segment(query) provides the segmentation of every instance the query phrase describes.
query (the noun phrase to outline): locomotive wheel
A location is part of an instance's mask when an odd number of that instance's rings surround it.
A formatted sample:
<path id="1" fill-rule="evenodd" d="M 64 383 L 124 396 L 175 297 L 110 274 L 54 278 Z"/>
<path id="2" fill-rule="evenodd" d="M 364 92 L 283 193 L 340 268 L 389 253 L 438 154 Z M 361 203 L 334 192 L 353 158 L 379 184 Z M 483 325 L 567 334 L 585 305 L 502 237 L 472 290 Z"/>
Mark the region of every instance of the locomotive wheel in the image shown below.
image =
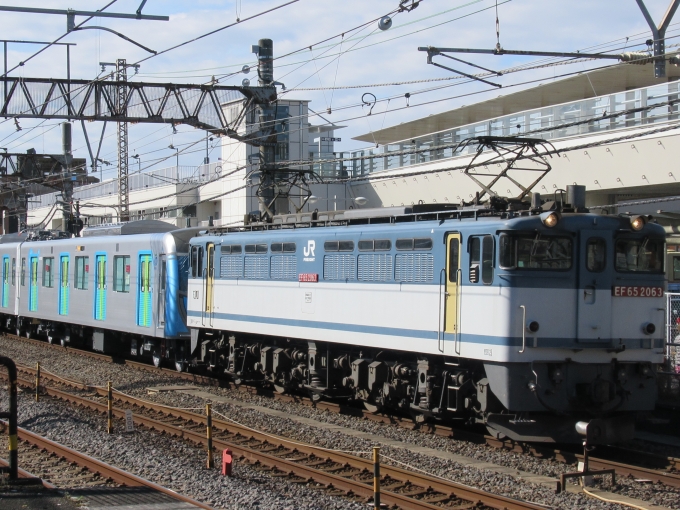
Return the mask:
<path id="1" fill-rule="evenodd" d="M 65 337 L 62 336 L 60 339 L 60 343 L 62 347 L 66 347 L 67 343 L 66 342 Z"/>
<path id="2" fill-rule="evenodd" d="M 54 344 L 55 340 L 53 334 L 51 333 L 47 335 L 47 340 L 49 344 Z"/>
<path id="3" fill-rule="evenodd" d="M 176 371 L 181 373 L 182 372 L 186 371 L 186 362 L 184 361 L 176 361 L 175 364 Z"/>
<path id="4" fill-rule="evenodd" d="M 280 394 L 282 394 L 286 392 L 286 388 L 282 386 L 275 384 L 273 384 L 273 386 L 276 392 Z"/>
<path id="5" fill-rule="evenodd" d="M 28 327 L 25 332 L 24 335 L 27 339 L 31 339 L 32 337 L 32 328 L 30 327 Z"/>
<path id="6" fill-rule="evenodd" d="M 161 363 L 161 359 L 159 355 L 155 352 L 154 352 L 152 356 L 153 365 L 157 368 L 160 368 Z"/>

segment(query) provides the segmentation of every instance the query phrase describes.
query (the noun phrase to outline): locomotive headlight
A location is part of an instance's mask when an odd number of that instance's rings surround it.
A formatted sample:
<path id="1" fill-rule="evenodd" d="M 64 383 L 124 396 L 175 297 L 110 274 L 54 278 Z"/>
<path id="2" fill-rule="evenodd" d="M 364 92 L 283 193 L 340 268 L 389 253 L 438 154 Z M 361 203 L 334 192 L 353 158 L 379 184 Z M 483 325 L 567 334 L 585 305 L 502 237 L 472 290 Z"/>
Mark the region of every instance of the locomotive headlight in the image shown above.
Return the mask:
<path id="1" fill-rule="evenodd" d="M 555 227 L 560 219 L 560 214 L 555 211 L 549 211 L 541 214 L 540 218 L 542 222 L 546 227 L 551 228 Z"/>
<path id="2" fill-rule="evenodd" d="M 631 226 L 634 230 L 638 231 L 642 229 L 645 225 L 647 221 L 643 216 L 637 215 L 639 216 L 632 216 L 630 222 L 631 222 Z"/>

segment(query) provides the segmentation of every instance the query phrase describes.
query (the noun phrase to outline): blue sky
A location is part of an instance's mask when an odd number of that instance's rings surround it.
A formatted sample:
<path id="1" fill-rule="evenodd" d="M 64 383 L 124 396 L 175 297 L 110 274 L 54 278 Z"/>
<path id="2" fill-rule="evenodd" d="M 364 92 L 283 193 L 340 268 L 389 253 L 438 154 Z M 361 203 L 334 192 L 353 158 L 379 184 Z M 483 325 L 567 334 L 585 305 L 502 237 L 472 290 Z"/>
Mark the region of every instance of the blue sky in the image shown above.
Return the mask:
<path id="1" fill-rule="evenodd" d="M 379 31 L 375 22 L 358 31 L 351 30 L 396 8 L 399 0 L 300 0 L 295 3 L 144 62 L 134 80 L 202 83 L 234 72 L 254 61 L 250 46 L 265 37 L 273 39 L 275 56 L 298 50 L 303 51 L 275 61 L 275 78 L 292 90 L 284 97 L 311 100 L 310 109 L 319 112 L 333 111 L 323 116 L 347 128 L 336 132 L 343 140 L 335 150 L 349 150 L 366 146 L 350 137 L 517 90 L 516 84 L 533 80 L 548 81 L 563 73 L 578 72 L 603 63 L 589 62 L 509 73 L 498 80 L 506 89 L 494 90 L 483 84 L 451 80 L 384 86 L 373 85 L 452 77 L 452 73 L 426 64 L 426 55 L 416 49 L 421 45 L 492 48 L 496 45 L 495 0 L 423 0 L 417 9 L 394 16 L 392 29 Z M 638 49 L 651 34 L 634 0 L 600 2 L 581 0 L 499 0 L 500 42 L 504 48 L 556 51 Z M 220 27 L 284 3 L 288 0 L 148 0 L 143 13 L 169 15 L 170 22 L 96 18 L 88 24 L 112 28 L 157 52 Z M 106 32 L 89 30 L 68 35 L 63 41 L 76 43 L 71 55 L 73 78 L 93 79 L 100 74 L 99 62 L 125 58 L 131 63 L 149 55 L 145 51 Z M 130 125 L 130 154 L 140 154 L 142 168 L 174 165 L 175 157 L 168 145 L 182 146 L 203 138 L 203 132 L 181 125 L 176 135 L 168 125 Z M 20 120 L 22 132 L 15 132 L 14 123 L 0 120 L 0 146 L 19 153 L 33 146 L 38 152 L 57 153 L 62 149 L 58 121 Z M 66 16 L 0 12 L 4 39 L 53 40 L 66 32 Z M 65 77 L 65 50 L 54 46 L 9 75 L 28 77 Z M 7 0 L 3 4 L 16 6 L 92 10 L 105 6 L 107 0 Z M 506 69 L 540 59 L 485 56 L 469 56 L 476 64 L 495 69 Z M 37 46 L 9 44 L 9 68 L 28 57 Z M 114 129 L 109 127 L 102 148 L 102 158 L 115 164 L 116 144 Z M 199 165 L 205 155 L 204 143 L 199 150 L 188 150 L 180 156 L 180 165 Z M 79 123 L 73 126 L 75 157 L 88 157 Z M 108 11 L 134 13 L 142 0 L 117 0 Z M 646 5 L 658 23 L 670 0 L 647 0 Z M 379 99 L 370 117 L 361 105 L 361 96 L 369 91 Z M 680 43 L 680 13 L 668 33 L 668 45 Z M 245 75 L 236 73 L 220 83 L 238 85 Z M 96 138 L 102 126 L 88 122 L 91 138 Z M 336 90 L 307 90 L 334 86 L 361 87 Z M 105 179 L 116 175 L 114 165 L 104 172 Z M 211 161 L 218 159 L 219 148 L 211 150 Z M 347 34 L 317 45 L 321 40 L 343 33 Z M 460 64 L 456 64 L 463 71 L 474 72 Z M 405 94 L 411 93 L 407 109 Z"/>

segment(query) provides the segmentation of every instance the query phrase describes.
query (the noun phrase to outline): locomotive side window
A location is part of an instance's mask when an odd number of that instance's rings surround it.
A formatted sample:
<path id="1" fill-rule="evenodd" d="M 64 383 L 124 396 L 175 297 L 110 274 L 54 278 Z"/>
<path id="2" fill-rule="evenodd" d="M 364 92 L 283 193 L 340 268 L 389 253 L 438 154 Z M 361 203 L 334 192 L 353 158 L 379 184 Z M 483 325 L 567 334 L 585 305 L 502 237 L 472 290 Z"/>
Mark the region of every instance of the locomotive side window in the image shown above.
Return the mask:
<path id="1" fill-rule="evenodd" d="M 53 272 L 54 266 L 54 257 L 45 257 L 43 260 L 43 266 L 42 283 L 43 287 L 47 287 L 49 288 L 53 287 L 53 283 L 54 277 L 53 278 L 54 270 Z"/>
<path id="2" fill-rule="evenodd" d="M 478 237 L 471 237 L 469 247 L 470 256 L 469 275 L 469 281 L 472 283 L 478 283 L 479 279 L 479 267 L 481 255 L 481 239 Z"/>
<path id="3" fill-rule="evenodd" d="M 339 251 L 350 252 L 354 250 L 354 241 L 325 241 L 324 244 L 324 251 L 329 252 Z"/>
<path id="4" fill-rule="evenodd" d="M 606 243 L 604 239 L 600 238 L 592 238 L 587 241 L 586 254 L 586 266 L 589 271 L 594 272 L 600 272 L 604 270 L 606 266 Z"/>
<path id="5" fill-rule="evenodd" d="M 21 261 L 21 286 L 25 286 L 26 266 L 26 259 L 24 256 Z"/>
<path id="6" fill-rule="evenodd" d="M 675 281 L 680 280 L 680 257 L 673 257 L 673 269 L 672 267 L 673 273 L 673 281 Z"/>
<path id="7" fill-rule="evenodd" d="M 75 257 L 75 288 L 81 290 L 88 290 L 88 283 L 89 257 L 85 256 L 81 256 L 79 257 Z"/>
<path id="8" fill-rule="evenodd" d="M 261 254 L 268 253 L 268 248 L 267 244 L 252 244 L 248 245 L 245 245 L 245 253 L 249 254 L 258 253 L 256 254 Z"/>
<path id="9" fill-rule="evenodd" d="M 12 258 L 12 268 L 11 285 L 14 286 L 15 286 L 16 282 L 16 258 Z"/>
<path id="10" fill-rule="evenodd" d="M 516 235 L 502 234 L 500 242 L 500 263 L 501 267 L 509 269 L 534 270 L 567 270 L 572 267 L 573 255 L 573 243 L 570 237 L 554 236 L 543 236 L 539 234 L 520 234 Z"/>
<path id="11" fill-rule="evenodd" d="M 272 253 L 296 253 L 296 243 L 272 243 L 270 248 Z"/>
<path id="12" fill-rule="evenodd" d="M 221 250 L 221 254 L 240 254 L 242 253 L 242 249 L 241 245 L 221 245 L 220 250 Z"/>
<path id="13" fill-rule="evenodd" d="M 651 239 L 647 237 L 643 239 L 617 239 L 615 246 L 615 266 L 617 271 L 622 272 L 636 272 L 659 273 L 663 273 L 663 261 L 665 250 L 665 241 L 662 239 Z"/>
<path id="14" fill-rule="evenodd" d="M 396 244 L 396 249 L 400 251 L 413 250 L 431 250 L 433 245 L 432 238 L 416 238 L 414 239 L 397 239 Z"/>
<path id="15" fill-rule="evenodd" d="M 449 282 L 456 282 L 459 266 L 459 256 L 460 244 L 459 239 L 455 238 L 451 238 L 449 245 Z"/>
<path id="16" fill-rule="evenodd" d="M 360 240 L 358 243 L 358 247 L 359 251 L 389 251 L 391 248 L 391 240 Z"/>
<path id="17" fill-rule="evenodd" d="M 482 282 L 485 284 L 491 284 L 493 281 L 493 274 L 494 272 L 493 267 L 494 241 L 492 236 L 488 235 L 483 237 L 482 244 Z"/>
<path id="18" fill-rule="evenodd" d="M 203 248 L 199 246 L 193 246 L 191 249 L 191 276 L 195 278 L 198 277 L 202 277 L 203 253 Z"/>

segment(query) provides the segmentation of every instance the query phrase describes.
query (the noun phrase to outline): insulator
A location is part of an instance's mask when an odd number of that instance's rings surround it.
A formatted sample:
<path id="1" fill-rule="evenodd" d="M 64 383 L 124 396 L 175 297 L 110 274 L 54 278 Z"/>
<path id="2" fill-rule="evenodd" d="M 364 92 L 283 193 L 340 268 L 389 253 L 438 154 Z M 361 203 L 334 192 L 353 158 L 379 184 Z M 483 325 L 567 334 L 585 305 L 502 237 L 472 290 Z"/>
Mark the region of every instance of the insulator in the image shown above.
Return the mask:
<path id="1" fill-rule="evenodd" d="M 640 65 L 644 65 L 653 62 L 653 57 L 649 53 L 643 52 L 627 52 L 620 55 L 621 62 L 627 62 L 633 64 Z"/>

